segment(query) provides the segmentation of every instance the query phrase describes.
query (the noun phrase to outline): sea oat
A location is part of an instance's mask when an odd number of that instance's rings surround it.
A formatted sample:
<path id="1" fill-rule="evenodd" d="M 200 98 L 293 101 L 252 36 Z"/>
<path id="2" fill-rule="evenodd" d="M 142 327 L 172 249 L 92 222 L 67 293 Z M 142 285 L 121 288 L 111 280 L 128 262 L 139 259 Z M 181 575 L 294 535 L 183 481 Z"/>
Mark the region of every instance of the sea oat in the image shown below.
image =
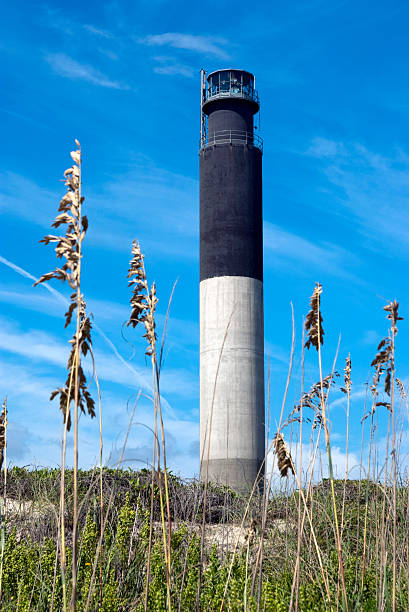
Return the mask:
<path id="1" fill-rule="evenodd" d="M 341 387 L 341 391 L 346 394 L 349 394 L 351 390 L 351 359 L 349 354 L 346 359 L 346 363 L 344 371 L 344 387 Z"/>
<path id="2" fill-rule="evenodd" d="M 331 385 L 335 383 L 335 378 L 340 376 L 338 372 L 334 370 L 334 373 L 328 375 L 322 379 L 322 388 L 321 385 L 321 381 L 317 381 L 310 389 L 309 391 L 304 393 L 298 403 L 294 405 L 293 409 L 288 416 L 283 426 L 284 427 L 293 422 L 300 422 L 302 418 L 298 415 L 301 411 L 301 407 L 306 407 L 310 409 L 314 412 L 313 425 L 313 429 L 322 422 L 322 413 L 321 388 L 327 392 Z M 311 423 L 311 419 L 309 417 L 303 416 L 303 422 Z"/>
<path id="3" fill-rule="evenodd" d="M 282 478 L 283 477 L 287 476 L 289 469 L 294 476 L 295 474 L 292 457 L 290 452 L 284 440 L 284 437 L 282 433 L 276 433 L 273 442 L 274 453 L 277 457 L 278 467 Z"/>
<path id="4" fill-rule="evenodd" d="M 400 391 L 401 399 L 406 400 L 407 396 L 407 392 L 403 383 L 397 376 L 395 380 L 399 390 Z"/>
<path id="5" fill-rule="evenodd" d="M 75 387 L 71 369 L 77 368 L 78 395 L 77 399 L 79 408 L 85 413 L 85 407 L 91 417 L 95 417 L 94 401 L 89 393 L 86 378 L 80 363 L 80 353 L 85 357 L 91 350 L 92 345 L 91 336 L 92 325 L 89 317 L 86 313 L 86 304 L 83 296 L 80 291 L 81 253 L 81 246 L 88 227 L 87 217 L 81 213 L 81 207 L 84 199 L 81 195 L 81 152 L 80 143 L 76 140 L 78 149 L 70 153 L 75 164 L 64 172 L 64 179 L 67 192 L 60 202 L 57 216 L 51 227 L 57 228 L 65 224 L 66 230 L 64 235 L 47 235 L 40 241 L 46 245 L 52 243 L 56 244 L 55 250 L 57 258 L 66 260 L 63 265 L 45 274 L 36 282 L 34 286 L 52 279 L 56 279 L 68 283 L 74 291 L 70 297 L 71 303 L 65 315 L 65 327 L 69 326 L 76 308 L 79 323 L 77 331 L 70 341 L 72 346 L 67 365 L 68 375 L 64 386 L 53 391 L 50 396 L 51 400 L 59 395 L 60 401 L 60 407 L 69 430 L 71 424 L 70 407 L 71 401 L 75 401 Z"/>
<path id="6" fill-rule="evenodd" d="M 307 334 L 307 341 L 305 342 L 305 346 L 308 350 L 312 344 L 318 352 L 319 347 L 319 343 L 323 344 L 323 340 L 324 332 L 322 326 L 323 319 L 320 310 L 320 296 L 322 292 L 322 287 L 320 283 L 316 283 L 313 293 L 310 299 L 310 307 L 311 309 L 308 313 L 305 322 L 305 327 Z"/>
<path id="7" fill-rule="evenodd" d="M 156 286 L 154 281 L 150 290 L 147 280 L 144 263 L 144 256 L 141 252 L 139 243 L 134 240 L 132 246 L 132 257 L 127 277 L 128 279 L 128 286 L 133 288 L 132 295 L 130 301 L 132 308 L 131 316 L 127 322 L 127 326 L 131 325 L 135 328 L 138 323 L 143 323 L 146 332 L 143 336 L 148 341 L 147 355 L 151 356 L 155 350 L 156 336 L 155 311 L 158 300 L 156 296 Z"/>
<path id="8" fill-rule="evenodd" d="M 7 418 L 7 398 L 4 399 L 2 406 L 2 411 L 0 417 L 0 470 L 2 469 L 4 458 L 4 454 L 6 442 Z"/>
<path id="9" fill-rule="evenodd" d="M 378 392 L 377 387 L 382 374 L 385 373 L 384 386 L 385 393 L 390 397 L 391 393 L 392 371 L 394 371 L 394 340 L 398 331 L 397 326 L 397 321 L 404 319 L 398 316 L 399 303 L 395 300 L 389 303 L 383 308 L 387 313 L 387 319 L 391 321 L 390 332 L 388 336 L 382 339 L 378 346 L 376 355 L 371 364 L 371 367 L 376 367 L 371 388 L 374 401 L 373 411 L 377 405 L 387 407 L 390 411 L 391 407 L 390 402 L 375 402 Z"/>

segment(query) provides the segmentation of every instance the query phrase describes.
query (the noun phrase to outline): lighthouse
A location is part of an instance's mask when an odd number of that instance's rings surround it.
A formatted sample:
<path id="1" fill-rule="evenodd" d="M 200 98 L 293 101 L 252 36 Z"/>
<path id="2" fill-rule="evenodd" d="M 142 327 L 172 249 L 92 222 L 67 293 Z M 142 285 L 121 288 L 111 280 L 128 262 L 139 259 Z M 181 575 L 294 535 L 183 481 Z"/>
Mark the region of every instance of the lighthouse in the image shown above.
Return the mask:
<path id="1" fill-rule="evenodd" d="M 262 209 L 262 140 L 255 132 L 254 119 L 260 108 L 254 75 L 244 70 L 225 69 L 201 75 L 201 132 L 199 156 L 200 188 L 200 480 L 226 485 L 244 493 L 249 492 L 257 479 L 262 480 L 265 444 L 264 348 Z"/>

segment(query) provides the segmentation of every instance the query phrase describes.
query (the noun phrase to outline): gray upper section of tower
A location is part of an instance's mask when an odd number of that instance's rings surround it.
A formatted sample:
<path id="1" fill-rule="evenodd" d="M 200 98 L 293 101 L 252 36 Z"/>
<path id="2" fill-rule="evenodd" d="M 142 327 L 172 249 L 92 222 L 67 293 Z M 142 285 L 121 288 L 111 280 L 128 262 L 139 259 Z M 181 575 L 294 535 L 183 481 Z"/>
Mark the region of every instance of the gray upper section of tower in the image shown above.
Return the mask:
<path id="1" fill-rule="evenodd" d="M 212 72 L 207 77 L 207 86 L 203 93 L 202 108 L 203 113 L 208 116 L 207 133 L 202 135 L 200 146 L 202 148 L 216 144 L 230 143 L 235 144 L 241 143 L 256 147 L 262 150 L 262 139 L 254 134 L 254 128 L 253 115 L 258 112 L 260 107 L 258 94 L 255 88 L 255 79 L 253 75 L 246 71 L 234 69 L 226 69 Z"/>

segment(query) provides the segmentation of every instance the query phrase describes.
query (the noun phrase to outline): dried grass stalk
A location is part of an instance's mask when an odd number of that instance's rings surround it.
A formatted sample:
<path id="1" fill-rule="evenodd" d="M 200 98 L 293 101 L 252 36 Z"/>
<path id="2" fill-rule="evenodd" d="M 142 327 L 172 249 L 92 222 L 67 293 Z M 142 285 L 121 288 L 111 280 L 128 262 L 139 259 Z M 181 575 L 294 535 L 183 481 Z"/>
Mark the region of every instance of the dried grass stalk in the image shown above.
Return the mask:
<path id="1" fill-rule="evenodd" d="M 396 378 L 396 383 L 398 387 L 402 401 L 407 399 L 407 392 L 403 383 L 397 376 Z"/>
<path id="2" fill-rule="evenodd" d="M 336 377 L 339 377 L 339 373 L 335 371 L 323 378 L 322 381 L 318 381 L 311 387 L 309 391 L 304 393 L 298 403 L 294 407 L 288 416 L 283 426 L 283 428 L 293 422 L 301 422 L 301 417 L 299 416 L 303 407 L 306 407 L 310 409 L 314 412 L 313 425 L 314 430 L 322 421 L 322 404 L 321 391 L 328 391 L 332 384 L 336 383 Z M 303 422 L 310 423 L 311 421 L 310 417 L 303 416 Z"/>
<path id="3" fill-rule="evenodd" d="M 4 456 L 6 442 L 7 417 L 7 398 L 4 399 L 2 406 L 2 411 L 0 417 L 0 472 L 3 466 Z"/>
<path id="4" fill-rule="evenodd" d="M 314 346 L 318 352 L 319 344 L 323 344 L 323 340 L 324 332 L 322 326 L 323 319 L 320 310 L 320 296 L 322 292 L 322 285 L 317 282 L 310 300 L 310 310 L 307 315 L 305 322 L 305 327 L 307 334 L 307 339 L 305 346 L 308 350 L 311 346 Z"/>
<path id="5" fill-rule="evenodd" d="M 156 333 L 155 313 L 158 300 L 156 296 L 156 286 L 154 281 L 149 290 L 144 263 L 144 256 L 141 252 L 139 243 L 134 240 L 132 246 L 132 257 L 128 274 L 128 286 L 133 288 L 130 302 L 132 309 L 130 317 L 126 324 L 135 328 L 140 322 L 144 325 L 146 332 L 143 336 L 148 341 L 147 355 L 152 356 L 154 352 L 157 338 Z"/>
<path id="6" fill-rule="evenodd" d="M 274 454 L 277 456 L 278 468 L 282 477 L 288 476 L 288 471 L 290 470 L 294 476 L 295 474 L 294 466 L 291 454 L 284 440 L 284 437 L 282 433 L 276 433 L 276 434 L 273 440 L 273 444 Z"/>
<path id="7" fill-rule="evenodd" d="M 344 370 L 344 387 L 341 387 L 341 391 L 346 394 L 349 394 L 351 390 L 351 359 L 349 354 L 346 360 L 346 364 Z"/>
<path id="8" fill-rule="evenodd" d="M 85 357 L 91 350 L 92 346 L 91 333 L 92 325 L 89 317 L 86 312 L 86 303 L 80 291 L 81 251 L 81 246 L 88 227 L 87 217 L 83 215 L 81 209 L 84 199 L 81 195 L 81 152 L 80 143 L 76 140 L 78 149 L 70 153 L 75 164 L 64 172 L 64 180 L 67 192 L 59 203 L 58 214 L 51 227 L 66 226 L 65 235 L 47 235 L 40 241 L 46 245 L 54 242 L 57 258 L 66 260 L 64 264 L 45 274 L 36 282 L 34 286 L 52 279 L 60 280 L 67 283 L 74 290 L 70 297 L 71 303 L 65 315 L 65 327 L 70 325 L 73 315 L 76 310 L 79 323 L 77 331 L 69 342 L 72 346 L 67 365 L 68 375 L 64 386 L 51 392 L 50 401 L 59 395 L 60 401 L 60 407 L 69 431 L 71 425 L 70 406 L 75 399 L 75 387 L 73 383 L 72 371 L 73 367 L 78 367 L 77 381 L 78 387 L 78 406 L 84 414 L 86 410 L 91 417 L 95 417 L 95 407 L 94 402 L 88 390 L 87 381 L 80 362 L 80 353 Z"/>
<path id="9" fill-rule="evenodd" d="M 155 461 L 157 461 L 157 475 L 159 487 L 159 492 L 165 560 L 167 589 L 167 608 L 171 610 L 171 517 L 166 458 L 165 434 L 161 406 L 161 401 L 159 389 L 160 367 L 158 367 L 156 344 L 157 339 L 155 317 L 157 301 L 155 281 L 149 289 L 144 263 L 144 256 L 141 252 L 139 243 L 134 240 L 132 244 L 132 257 L 128 274 L 128 286 L 133 288 L 130 302 L 132 309 L 127 325 L 134 328 L 140 323 L 144 324 L 145 330 L 143 337 L 147 340 L 148 346 L 145 352 L 147 356 L 151 357 L 153 380 L 153 395 L 155 416 L 154 425 L 154 445 L 152 466 L 151 499 L 151 523 L 149 539 L 147 566 L 147 576 L 144 607 L 146 611 L 148 602 L 150 563 L 152 548 L 152 526 L 154 491 L 154 483 Z M 162 446 L 164 488 L 168 526 L 166 534 L 164 506 L 162 490 L 162 479 L 160 463 L 160 449 L 158 437 L 158 417 L 160 422 Z"/>
<path id="10" fill-rule="evenodd" d="M 399 303 L 395 300 L 389 303 L 383 308 L 387 313 L 387 319 L 391 321 L 391 325 L 389 335 L 382 339 L 377 348 L 377 353 L 370 366 L 375 368 L 371 390 L 374 400 L 373 412 L 376 406 L 383 406 L 391 411 L 391 401 L 375 401 L 378 395 L 378 391 L 377 387 L 383 373 L 385 373 L 384 384 L 384 390 L 389 399 L 391 396 L 392 373 L 395 369 L 394 358 L 394 345 L 395 337 L 398 331 L 397 326 L 397 321 L 404 319 L 398 315 Z"/>

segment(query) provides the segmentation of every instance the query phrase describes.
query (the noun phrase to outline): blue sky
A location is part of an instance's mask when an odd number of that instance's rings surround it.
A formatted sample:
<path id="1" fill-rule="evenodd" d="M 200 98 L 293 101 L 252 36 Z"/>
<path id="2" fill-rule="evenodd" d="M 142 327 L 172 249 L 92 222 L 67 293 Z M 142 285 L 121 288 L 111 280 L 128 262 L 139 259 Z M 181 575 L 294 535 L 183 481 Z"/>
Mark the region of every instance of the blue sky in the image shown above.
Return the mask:
<path id="1" fill-rule="evenodd" d="M 98 328 L 115 345 L 117 353 L 95 329 L 94 344 L 102 391 L 106 458 L 114 463 L 129 421 L 129 405 L 140 387 L 149 395 L 150 375 L 140 331 L 122 328 L 129 313 L 126 277 L 132 238 L 140 240 L 149 277 L 158 283 L 160 328 L 174 281 L 178 280 L 172 304 L 163 381 L 170 468 L 189 477 L 198 471 L 198 199 L 199 71 L 233 66 L 253 71 L 261 100 L 261 134 L 264 139 L 264 225 L 266 353 L 270 355 L 272 421 L 278 420 L 288 365 L 291 340 L 291 301 L 294 305 L 297 336 L 294 371 L 286 412 L 300 395 L 300 353 L 302 322 L 315 281 L 323 283 L 324 371 L 330 369 L 341 333 L 338 367 L 342 371 L 345 356 L 351 351 L 354 400 L 351 448 L 358 457 L 364 389 L 377 344 L 386 333 L 385 300 L 399 299 L 402 316 L 409 317 L 409 294 L 406 281 L 409 252 L 409 219 L 407 203 L 409 180 L 409 84 L 407 76 L 409 6 L 402 2 L 322 1 L 283 3 L 262 1 L 250 9 L 248 3 L 226 2 L 189 3 L 174 1 L 63 2 L 29 3 L 16 0 L 3 6 L 0 28 L 0 121 L 2 137 L 0 181 L 1 236 L 0 259 L 0 392 L 9 398 L 9 459 L 20 465 L 55 465 L 59 463 L 60 418 L 57 403 L 47 401 L 51 390 L 63 383 L 70 334 L 63 329 L 64 303 L 41 286 L 34 288 L 25 271 L 36 278 L 56 265 L 53 250 L 37 243 L 48 230 L 64 191 L 60 180 L 77 137 L 83 146 L 85 205 L 90 224 L 85 247 L 83 289 Z M 136 466 L 144 466 L 150 455 L 152 406 L 144 396 L 138 405 L 126 456 Z M 331 423 L 340 471 L 345 447 L 345 402 L 334 392 Z M 80 462 L 87 467 L 97 458 L 98 422 L 82 418 Z M 398 375 L 407 380 L 408 326 L 403 320 L 398 334 Z M 316 354 L 306 355 L 305 387 L 318 380 Z M 379 439 L 386 435 L 384 415 L 379 414 Z M 66 296 L 68 289 L 52 285 Z"/>

